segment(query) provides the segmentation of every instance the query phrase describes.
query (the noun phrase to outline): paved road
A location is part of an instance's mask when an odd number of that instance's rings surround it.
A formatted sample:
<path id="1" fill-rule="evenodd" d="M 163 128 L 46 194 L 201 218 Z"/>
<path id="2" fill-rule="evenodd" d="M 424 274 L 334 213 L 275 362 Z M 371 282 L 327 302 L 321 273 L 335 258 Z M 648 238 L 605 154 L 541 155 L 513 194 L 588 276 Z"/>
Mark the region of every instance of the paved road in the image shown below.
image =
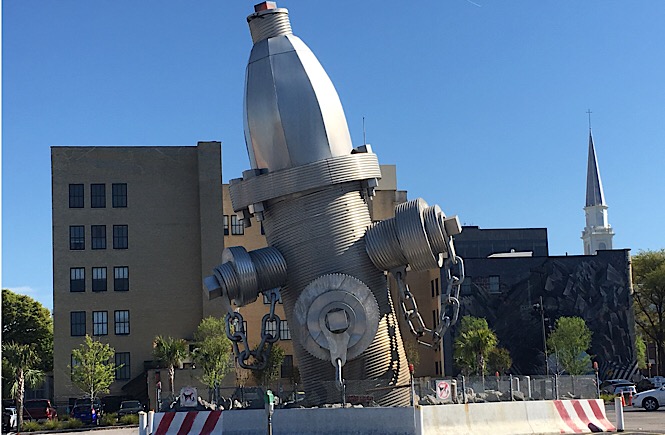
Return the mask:
<path id="1" fill-rule="evenodd" d="M 634 433 L 631 431 L 640 431 L 636 433 L 650 433 L 654 434 L 665 435 L 665 407 L 653 412 L 647 412 L 642 409 L 635 409 L 627 406 L 624 410 L 624 422 L 625 434 Z M 614 406 L 606 406 L 607 417 L 612 423 L 616 425 L 616 416 Z"/>

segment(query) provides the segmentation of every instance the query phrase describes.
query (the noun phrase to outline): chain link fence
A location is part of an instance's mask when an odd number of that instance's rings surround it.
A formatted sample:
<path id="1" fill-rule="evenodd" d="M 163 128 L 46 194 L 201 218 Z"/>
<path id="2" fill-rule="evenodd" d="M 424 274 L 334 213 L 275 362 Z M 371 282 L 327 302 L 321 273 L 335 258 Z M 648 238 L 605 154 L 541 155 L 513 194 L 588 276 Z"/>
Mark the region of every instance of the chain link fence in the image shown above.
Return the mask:
<path id="1" fill-rule="evenodd" d="M 596 375 L 573 376 L 567 375 L 557 375 L 549 376 L 535 375 L 533 376 L 478 376 L 434 379 L 430 378 L 418 378 L 416 382 L 415 393 L 420 404 L 489 402 L 535 400 L 576 399 L 595 399 L 600 397 Z M 437 386 L 442 381 L 447 383 L 451 393 L 442 392 L 441 385 Z"/>
<path id="2" fill-rule="evenodd" d="M 276 407 L 357 406 L 369 407 L 382 406 L 405 406 L 416 404 L 475 403 L 509 401 L 569 399 L 595 399 L 600 397 L 595 375 L 583 376 L 537 376 L 477 376 L 467 377 L 415 378 L 412 383 L 402 385 L 386 386 L 384 382 L 365 380 L 345 380 L 342 388 L 335 382 L 316 382 L 306 385 L 292 385 L 281 387 L 272 386 L 272 391 L 276 398 Z M 220 392 L 220 403 L 228 403 L 223 400 L 232 400 L 236 407 L 262 408 L 266 387 L 241 387 L 234 389 L 225 389 Z"/>

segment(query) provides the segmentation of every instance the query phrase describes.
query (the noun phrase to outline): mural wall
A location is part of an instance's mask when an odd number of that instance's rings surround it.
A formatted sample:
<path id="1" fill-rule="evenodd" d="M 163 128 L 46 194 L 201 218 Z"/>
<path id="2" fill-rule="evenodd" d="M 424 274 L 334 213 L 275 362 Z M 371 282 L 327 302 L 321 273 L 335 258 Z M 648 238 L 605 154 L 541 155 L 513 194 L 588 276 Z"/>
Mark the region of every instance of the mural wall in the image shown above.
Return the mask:
<path id="1" fill-rule="evenodd" d="M 543 331 L 540 314 L 532 307 L 543 296 L 546 319 L 546 329 L 553 328 L 557 318 L 563 316 L 577 316 L 583 318 L 593 333 L 592 346 L 589 352 L 598 363 L 603 377 L 630 377 L 635 370 L 634 332 L 634 314 L 632 305 L 629 250 L 600 251 L 594 256 L 576 256 L 467 259 L 465 263 L 467 278 L 462 288 L 462 307 L 460 315 L 471 315 L 486 318 L 490 326 L 497 334 L 501 346 L 509 349 L 514 364 L 512 370 L 513 374 L 544 374 Z M 446 346 L 446 367 L 452 367 L 451 346 Z"/>

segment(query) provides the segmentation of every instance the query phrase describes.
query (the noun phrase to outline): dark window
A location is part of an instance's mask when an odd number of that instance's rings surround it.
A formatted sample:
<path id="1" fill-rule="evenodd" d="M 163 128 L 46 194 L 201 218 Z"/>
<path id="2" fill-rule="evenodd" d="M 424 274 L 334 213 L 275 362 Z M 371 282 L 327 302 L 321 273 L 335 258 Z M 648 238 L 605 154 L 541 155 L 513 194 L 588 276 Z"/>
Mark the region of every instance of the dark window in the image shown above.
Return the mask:
<path id="1" fill-rule="evenodd" d="M 114 312 L 115 334 L 118 335 L 127 335 L 130 333 L 129 312 L 128 310 L 120 310 Z"/>
<path id="2" fill-rule="evenodd" d="M 128 249 L 128 225 L 113 225 L 113 249 Z"/>
<path id="3" fill-rule="evenodd" d="M 85 250 L 85 227 L 81 225 L 75 226 L 69 226 L 70 232 L 70 250 Z"/>
<path id="4" fill-rule="evenodd" d="M 116 365 L 115 378 L 117 380 L 126 380 L 131 378 L 130 352 L 116 352 L 115 355 L 115 367 Z"/>
<path id="5" fill-rule="evenodd" d="M 501 292 L 500 287 L 500 277 L 498 276 L 490 276 L 489 279 L 489 292 L 492 293 L 499 293 Z"/>
<path id="6" fill-rule="evenodd" d="M 260 231 L 261 235 L 265 235 L 265 232 L 263 223 L 261 220 L 260 225 Z"/>
<path id="7" fill-rule="evenodd" d="M 86 311 L 74 311 L 70 313 L 71 336 L 84 336 L 86 333 Z"/>
<path id="8" fill-rule="evenodd" d="M 291 378 L 293 375 L 293 356 L 291 355 L 285 355 L 281 365 L 281 378 Z"/>
<path id="9" fill-rule="evenodd" d="M 91 225 L 91 231 L 92 249 L 106 249 L 106 225 Z"/>
<path id="10" fill-rule="evenodd" d="M 288 325 L 288 321 L 284 320 L 280 320 L 280 339 L 283 340 L 291 340 L 291 334 Z"/>
<path id="11" fill-rule="evenodd" d="M 472 294 L 471 288 L 472 280 L 470 276 L 466 276 L 464 280 L 461 285 L 460 292 L 460 294 L 464 296 L 466 295 L 467 296 Z"/>
<path id="12" fill-rule="evenodd" d="M 84 208 L 84 184 L 69 184 L 69 208 Z"/>
<path id="13" fill-rule="evenodd" d="M 95 336 L 108 335 L 108 311 L 93 311 L 92 316 L 93 314 L 93 335 Z"/>
<path id="14" fill-rule="evenodd" d="M 105 188 L 105 184 L 91 184 L 91 208 L 106 208 Z"/>
<path id="15" fill-rule="evenodd" d="M 224 235 L 229 235 L 229 217 L 228 215 L 224 215 L 223 218 L 223 223 Z"/>
<path id="16" fill-rule="evenodd" d="M 436 292 L 436 296 L 439 296 L 440 292 L 439 282 L 439 278 L 436 278 L 434 281 L 434 285 Z"/>
<path id="17" fill-rule="evenodd" d="M 114 291 L 128 291 L 129 289 L 128 266 L 121 266 L 119 267 L 114 267 Z"/>
<path id="18" fill-rule="evenodd" d="M 107 289 L 107 267 L 92 267 L 92 292 L 104 291 L 108 290 Z"/>
<path id="19" fill-rule="evenodd" d="M 269 321 L 267 322 L 266 323 L 266 333 L 274 337 L 278 337 L 277 322 L 275 321 Z"/>
<path id="20" fill-rule="evenodd" d="M 85 292 L 85 268 L 70 268 L 70 292 Z"/>
<path id="21" fill-rule="evenodd" d="M 113 183 L 112 186 L 112 206 L 115 208 L 120 208 L 127 207 L 127 183 Z"/>
<path id="22" fill-rule="evenodd" d="M 244 233 L 244 227 L 243 220 L 239 219 L 237 215 L 231 215 L 231 234 L 234 235 L 243 235 Z"/>

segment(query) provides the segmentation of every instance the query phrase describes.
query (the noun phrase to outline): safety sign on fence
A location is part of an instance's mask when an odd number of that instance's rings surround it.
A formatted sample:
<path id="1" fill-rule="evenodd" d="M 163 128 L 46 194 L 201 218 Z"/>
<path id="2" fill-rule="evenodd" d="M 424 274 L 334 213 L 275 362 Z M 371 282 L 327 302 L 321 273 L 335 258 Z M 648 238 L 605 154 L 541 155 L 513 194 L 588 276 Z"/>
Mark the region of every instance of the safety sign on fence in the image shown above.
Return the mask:
<path id="1" fill-rule="evenodd" d="M 438 400 L 445 401 L 449 401 L 451 398 L 451 385 L 450 381 L 444 380 L 436 380 L 436 395 Z"/>

